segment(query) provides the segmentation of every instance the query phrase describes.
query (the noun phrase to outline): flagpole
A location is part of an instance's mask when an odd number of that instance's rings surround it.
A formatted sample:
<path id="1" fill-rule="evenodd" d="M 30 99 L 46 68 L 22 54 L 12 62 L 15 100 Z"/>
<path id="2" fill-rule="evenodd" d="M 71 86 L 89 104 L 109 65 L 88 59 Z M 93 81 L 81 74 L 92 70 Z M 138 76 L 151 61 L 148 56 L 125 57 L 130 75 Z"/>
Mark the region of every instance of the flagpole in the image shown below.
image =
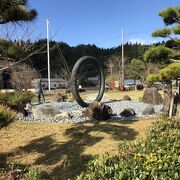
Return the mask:
<path id="1" fill-rule="evenodd" d="M 50 60 L 49 47 L 49 23 L 48 19 L 46 19 L 47 29 L 47 54 L 48 68 L 48 90 L 52 89 L 51 88 L 50 83 Z"/>

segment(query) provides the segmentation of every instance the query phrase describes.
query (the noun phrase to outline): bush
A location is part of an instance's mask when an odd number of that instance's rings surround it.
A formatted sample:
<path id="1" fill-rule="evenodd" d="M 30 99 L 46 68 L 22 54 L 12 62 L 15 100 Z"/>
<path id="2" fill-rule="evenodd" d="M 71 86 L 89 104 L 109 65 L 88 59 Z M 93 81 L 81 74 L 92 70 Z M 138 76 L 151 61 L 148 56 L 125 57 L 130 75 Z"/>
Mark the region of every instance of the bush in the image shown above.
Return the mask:
<path id="1" fill-rule="evenodd" d="M 16 113 L 8 107 L 3 105 L 0 105 L 0 128 L 7 125 L 12 122 L 15 118 L 16 117 Z"/>
<path id="2" fill-rule="evenodd" d="M 88 169 L 86 173 L 82 173 L 77 179 L 111 179 L 115 179 L 119 180 L 124 179 L 180 179 L 180 168 L 179 170 L 180 162 L 180 149 L 179 151 L 180 143 L 180 120 L 164 120 L 158 122 L 153 125 L 145 141 L 138 141 L 134 143 L 129 143 L 125 142 L 119 145 L 119 154 L 111 157 L 107 154 L 104 156 L 102 161 L 97 157 L 88 164 Z"/>
<path id="3" fill-rule="evenodd" d="M 19 106 L 24 107 L 27 103 L 31 101 L 34 96 L 35 95 L 31 92 L 25 91 L 27 92 L 17 91 L 16 91 L 14 92 L 0 93 L 0 104 L 6 105 L 7 106 L 11 108 L 15 106 Z"/>
<path id="4" fill-rule="evenodd" d="M 16 179 L 33 180 L 46 180 L 50 179 L 48 174 L 46 172 L 42 171 L 41 170 L 27 165 L 19 164 L 0 164 L 0 179 Z"/>

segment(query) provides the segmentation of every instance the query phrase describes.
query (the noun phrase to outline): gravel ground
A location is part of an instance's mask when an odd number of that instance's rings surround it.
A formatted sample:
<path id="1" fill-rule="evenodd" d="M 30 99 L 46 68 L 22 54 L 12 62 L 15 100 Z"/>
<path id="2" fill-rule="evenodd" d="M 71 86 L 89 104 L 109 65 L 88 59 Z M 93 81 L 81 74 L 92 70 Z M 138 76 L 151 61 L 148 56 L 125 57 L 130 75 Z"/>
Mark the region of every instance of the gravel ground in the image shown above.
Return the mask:
<path id="1" fill-rule="evenodd" d="M 142 114 L 143 110 L 150 104 L 146 104 L 142 102 L 136 101 L 127 101 L 123 100 L 119 101 L 112 101 L 105 99 L 101 102 L 103 102 L 107 105 L 108 105 L 112 108 L 114 115 L 110 120 L 110 121 L 119 120 L 135 120 L 139 119 L 144 118 L 156 117 L 160 112 L 161 108 L 162 110 L 162 105 L 158 105 L 154 106 L 155 112 L 155 114 L 150 116 L 143 116 Z M 60 120 L 55 118 L 34 118 L 32 113 L 30 110 L 29 113 L 30 115 L 26 117 L 18 116 L 18 120 L 23 121 L 45 122 L 49 122 L 68 123 L 79 123 L 81 122 L 96 121 L 92 119 L 82 118 L 81 118 L 79 113 L 77 113 L 77 111 L 80 112 L 85 110 L 86 109 L 81 107 L 75 102 L 60 102 L 62 103 L 50 104 L 42 104 L 34 106 L 34 108 L 43 107 L 49 106 L 50 105 L 53 107 L 60 108 L 61 112 L 69 112 L 72 118 Z M 121 117 L 120 114 L 125 108 L 132 108 L 135 110 L 136 114 L 136 116 L 132 117 Z"/>

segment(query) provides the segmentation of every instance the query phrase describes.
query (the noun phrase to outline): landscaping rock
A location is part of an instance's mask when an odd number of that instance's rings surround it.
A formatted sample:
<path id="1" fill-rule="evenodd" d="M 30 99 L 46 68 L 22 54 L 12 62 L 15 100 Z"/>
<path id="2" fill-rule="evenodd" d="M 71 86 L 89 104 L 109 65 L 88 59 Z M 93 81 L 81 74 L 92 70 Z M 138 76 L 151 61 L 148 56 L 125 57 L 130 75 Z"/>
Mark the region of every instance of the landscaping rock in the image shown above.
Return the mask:
<path id="1" fill-rule="evenodd" d="M 144 92 L 143 99 L 142 97 L 142 102 L 149 104 L 158 105 L 162 104 L 163 103 L 163 99 L 160 93 L 159 93 L 157 88 L 153 87 L 151 88 L 146 88 L 146 90 Z"/>
<path id="2" fill-rule="evenodd" d="M 52 123 L 50 122 L 63 123 L 75 123 L 88 122 L 92 122 L 96 121 L 94 118 L 82 117 L 82 112 L 86 110 L 87 109 L 80 106 L 75 102 L 62 102 L 58 103 L 50 103 L 46 104 L 34 105 L 32 109 L 37 108 L 49 107 L 49 105 L 52 109 L 56 109 L 58 110 L 57 114 L 61 114 L 63 112 L 67 112 L 73 117 L 70 119 L 58 119 L 54 118 L 55 114 L 53 117 L 37 118 L 35 118 L 39 116 L 33 117 L 35 116 L 31 110 L 30 111 L 29 115 L 26 117 L 22 116 L 16 118 L 21 121 L 40 122 L 45 122 Z M 113 114 L 109 120 L 111 121 L 128 120 L 134 120 L 148 117 L 148 115 L 146 116 L 142 115 L 142 113 L 146 107 L 150 106 L 149 105 L 144 103 L 137 100 L 127 101 L 110 101 L 104 100 L 103 102 L 107 105 L 113 109 Z M 136 114 L 136 116 L 124 117 L 120 116 L 120 112 L 121 113 L 123 109 L 128 109 L 126 108 L 131 108 L 135 110 Z M 164 105 L 156 105 L 152 107 L 155 109 L 155 113 L 157 113 L 153 115 L 156 116 L 156 114 L 160 113 L 163 106 Z"/>
<path id="3" fill-rule="evenodd" d="M 131 101 L 131 100 L 130 96 L 126 95 L 124 95 L 123 100 L 127 100 Z"/>
<path id="4" fill-rule="evenodd" d="M 56 93 L 52 98 L 52 102 L 59 103 L 60 102 L 64 102 L 65 100 L 65 96 L 60 93 Z"/>
<path id="5" fill-rule="evenodd" d="M 135 116 L 136 115 L 135 110 L 131 108 L 126 108 L 128 109 L 124 109 L 120 114 L 122 117 L 126 117 Z"/>
<path id="6" fill-rule="evenodd" d="M 84 117 L 87 118 L 99 120 L 109 120 L 107 119 L 111 118 L 112 114 L 112 110 L 110 106 L 104 104 L 96 101 L 95 101 L 91 103 L 88 108 L 86 108 L 81 117 L 84 118 Z"/>
<path id="7" fill-rule="evenodd" d="M 61 120 L 64 119 L 62 120 L 68 119 L 72 119 L 72 115 L 71 117 L 70 113 L 66 112 L 63 112 L 54 116 L 55 119 Z"/>
<path id="8" fill-rule="evenodd" d="M 32 108 L 32 104 L 31 103 L 27 103 L 25 109 L 31 110 Z"/>
<path id="9" fill-rule="evenodd" d="M 71 93 L 73 91 L 70 89 L 66 89 L 65 92 L 67 94 Z"/>
<path id="10" fill-rule="evenodd" d="M 61 113 L 61 112 L 60 108 L 51 106 L 49 105 L 45 105 L 41 106 L 33 107 L 32 110 L 33 116 L 36 118 L 50 118 L 55 116 L 56 115 Z"/>
<path id="11" fill-rule="evenodd" d="M 150 106 L 146 107 L 146 108 L 142 113 L 142 115 L 151 115 L 155 113 L 155 111 L 153 107 L 151 106 Z"/>
<path id="12" fill-rule="evenodd" d="M 172 95 L 172 91 L 169 87 L 169 89 L 167 88 L 165 89 L 164 90 L 164 99 L 162 111 L 165 112 L 169 112 L 171 101 Z"/>
<path id="13" fill-rule="evenodd" d="M 19 113 L 23 114 L 24 116 L 28 116 L 28 112 L 26 110 L 23 105 L 15 105 L 11 107 L 11 108 Z"/>
<path id="14" fill-rule="evenodd" d="M 82 110 L 77 110 L 79 109 L 75 110 L 72 110 L 72 113 L 78 115 L 82 114 Z"/>

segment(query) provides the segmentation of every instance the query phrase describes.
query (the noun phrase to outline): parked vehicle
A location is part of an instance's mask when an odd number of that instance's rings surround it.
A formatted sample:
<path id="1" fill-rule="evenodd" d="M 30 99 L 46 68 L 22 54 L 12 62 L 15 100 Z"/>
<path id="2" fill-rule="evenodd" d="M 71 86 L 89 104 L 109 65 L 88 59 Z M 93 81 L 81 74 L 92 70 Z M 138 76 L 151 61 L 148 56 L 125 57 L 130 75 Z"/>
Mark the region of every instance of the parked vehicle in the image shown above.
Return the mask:
<path id="1" fill-rule="evenodd" d="M 125 79 L 124 82 L 124 90 L 132 90 L 136 89 L 139 90 L 143 90 L 144 87 L 142 82 L 140 81 L 142 80 L 137 79 L 139 80 L 129 79 Z"/>
<path id="2" fill-rule="evenodd" d="M 156 87 L 158 90 L 162 90 L 163 88 L 163 84 L 160 82 L 154 82 L 152 85 L 152 87 Z"/>

